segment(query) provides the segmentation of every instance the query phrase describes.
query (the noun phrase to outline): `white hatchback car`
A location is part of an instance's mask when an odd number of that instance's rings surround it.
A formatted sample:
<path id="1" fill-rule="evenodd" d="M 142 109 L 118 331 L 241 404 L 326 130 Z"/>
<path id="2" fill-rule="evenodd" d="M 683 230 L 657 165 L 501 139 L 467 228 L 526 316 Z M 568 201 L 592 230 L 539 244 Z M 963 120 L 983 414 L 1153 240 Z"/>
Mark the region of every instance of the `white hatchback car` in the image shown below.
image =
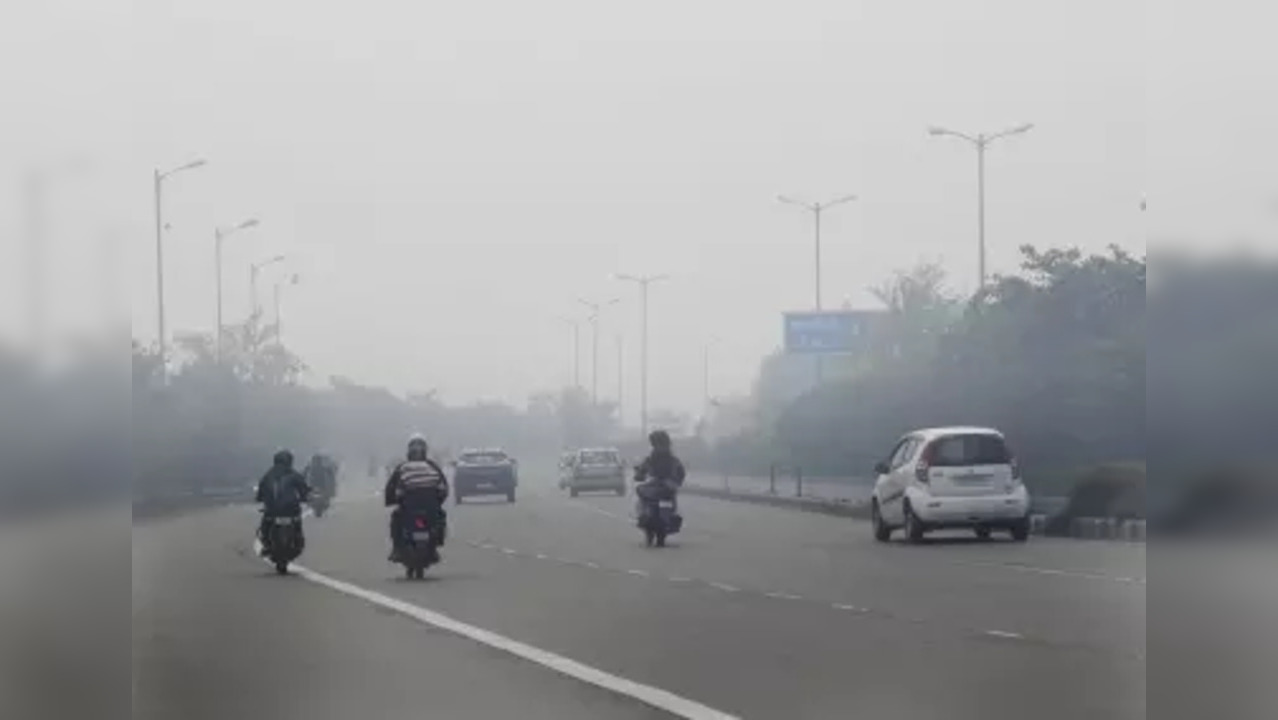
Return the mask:
<path id="1" fill-rule="evenodd" d="M 995 429 L 975 427 L 943 427 L 917 430 L 904 436 L 896 445 L 887 460 L 876 465 L 877 478 L 872 499 L 872 521 L 876 539 L 885 543 L 895 529 L 903 529 L 909 542 L 919 542 L 931 529 L 970 528 L 982 539 L 988 538 L 994 529 L 1007 530 L 1018 543 L 1028 539 L 1030 500 L 1016 461 L 1001 433 Z"/>

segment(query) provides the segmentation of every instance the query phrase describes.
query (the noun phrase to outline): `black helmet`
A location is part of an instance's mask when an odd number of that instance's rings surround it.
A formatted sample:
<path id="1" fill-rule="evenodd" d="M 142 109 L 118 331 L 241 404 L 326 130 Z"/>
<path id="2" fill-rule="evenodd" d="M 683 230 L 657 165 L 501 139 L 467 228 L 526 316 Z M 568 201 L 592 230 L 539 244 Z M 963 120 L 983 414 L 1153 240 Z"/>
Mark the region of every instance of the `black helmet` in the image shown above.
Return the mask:
<path id="1" fill-rule="evenodd" d="M 273 458 L 273 464 L 278 467 L 289 469 L 293 468 L 294 456 L 288 449 L 281 449 L 276 452 Z"/>
<path id="2" fill-rule="evenodd" d="M 650 443 L 654 449 L 670 449 L 672 442 L 670 436 L 665 430 L 658 429 L 650 433 L 648 437 Z"/>
<path id="3" fill-rule="evenodd" d="M 421 434 L 417 433 L 412 436 L 408 442 L 407 455 L 409 460 L 426 460 L 428 452 L 428 445 L 426 439 Z"/>

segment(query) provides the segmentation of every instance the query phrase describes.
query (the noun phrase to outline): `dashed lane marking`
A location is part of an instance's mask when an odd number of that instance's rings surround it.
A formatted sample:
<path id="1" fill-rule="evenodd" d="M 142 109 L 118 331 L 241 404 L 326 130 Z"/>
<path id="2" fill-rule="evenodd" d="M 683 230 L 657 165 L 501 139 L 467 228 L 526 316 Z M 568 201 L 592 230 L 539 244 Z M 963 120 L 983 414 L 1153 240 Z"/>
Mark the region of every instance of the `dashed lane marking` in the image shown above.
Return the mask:
<path id="1" fill-rule="evenodd" d="M 768 592 L 763 594 L 764 596 L 772 599 L 796 601 L 804 599 L 800 596 L 782 592 Z"/>
<path id="2" fill-rule="evenodd" d="M 741 590 L 734 586 L 725 583 L 713 582 L 709 582 L 708 585 L 724 592 L 733 593 L 739 592 Z"/>
<path id="3" fill-rule="evenodd" d="M 621 677 L 568 658 L 457 620 L 437 612 L 326 576 L 301 566 L 293 565 L 293 572 L 305 580 L 398 613 L 422 623 L 452 633 L 533 663 L 558 673 L 632 699 L 687 720 L 740 720 L 735 716 L 665 690 Z"/>
<path id="4" fill-rule="evenodd" d="M 627 574 L 639 577 L 647 578 L 651 576 L 649 574 L 647 571 L 636 569 L 631 569 L 626 571 Z"/>
<path id="5" fill-rule="evenodd" d="M 988 636 L 1002 639 L 1019 640 L 1025 639 L 1025 636 L 1019 633 L 999 630 L 987 630 L 983 633 Z"/>

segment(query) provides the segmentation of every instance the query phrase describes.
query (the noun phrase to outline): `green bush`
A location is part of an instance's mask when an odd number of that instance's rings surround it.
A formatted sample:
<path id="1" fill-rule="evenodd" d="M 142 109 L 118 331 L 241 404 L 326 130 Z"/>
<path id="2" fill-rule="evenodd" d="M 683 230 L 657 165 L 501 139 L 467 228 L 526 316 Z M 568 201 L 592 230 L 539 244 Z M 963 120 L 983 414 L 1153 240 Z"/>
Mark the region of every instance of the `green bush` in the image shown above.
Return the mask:
<path id="1" fill-rule="evenodd" d="M 1146 503 L 1146 470 L 1143 464 L 1110 464 L 1093 467 L 1079 475 L 1073 484 L 1065 510 L 1048 521 L 1047 534 L 1060 535 L 1067 534 L 1074 519 L 1084 517 L 1115 517 L 1123 519 L 1144 519 Z"/>

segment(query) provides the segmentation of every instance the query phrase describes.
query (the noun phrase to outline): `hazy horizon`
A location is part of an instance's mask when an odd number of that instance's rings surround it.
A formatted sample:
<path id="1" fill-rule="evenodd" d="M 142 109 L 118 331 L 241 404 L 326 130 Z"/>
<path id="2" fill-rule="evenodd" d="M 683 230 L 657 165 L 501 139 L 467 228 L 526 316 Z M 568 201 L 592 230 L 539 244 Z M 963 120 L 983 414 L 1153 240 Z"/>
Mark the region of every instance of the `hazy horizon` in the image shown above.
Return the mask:
<path id="1" fill-rule="evenodd" d="M 1033 132 L 999 142 L 988 153 L 988 242 L 991 273 L 1015 271 L 1021 243 L 1100 250 L 1112 243 L 1143 255 L 1149 236 L 1212 243 L 1240 238 L 1268 247 L 1278 220 L 1273 102 L 1261 99 L 1266 64 L 1260 28 L 1226 28 L 1228 12 L 1171 7 L 1147 18 L 1140 7 L 1095 2 L 1043 8 L 1000 0 L 965 9 L 935 0 L 879 6 L 825 2 L 786 5 L 654 3 L 606 10 L 597 3 L 473 3 L 445 8 L 390 2 L 354 4 L 141 2 L 133 8 L 53 2 L 18 9 L 0 31 L 0 75 L 14 92 L 0 125 L 5 191 L 16 197 L 22 172 L 84 155 L 94 162 L 84 176 L 54 181 L 48 203 L 53 312 L 69 328 L 100 323 L 108 237 L 122 253 L 114 270 L 127 280 L 133 336 L 148 342 L 156 336 L 150 172 L 204 157 L 210 164 L 166 182 L 166 267 L 170 334 L 213 329 L 213 228 L 256 216 L 262 225 L 226 241 L 225 290 L 228 322 L 247 313 L 248 263 L 284 252 L 290 261 L 263 274 L 261 297 L 269 310 L 272 283 L 287 271 L 302 278 L 283 295 L 284 339 L 311 365 L 310 384 L 336 374 L 399 392 L 435 389 L 451 403 L 486 397 L 522 405 L 529 394 L 571 381 L 571 332 L 561 318 L 586 315 L 577 298 L 622 299 L 603 318 L 599 386 L 603 399 L 616 395 L 616 335 L 624 336 L 625 408 L 632 423 L 638 406 L 638 305 L 636 288 L 609 279 L 616 272 L 670 274 L 651 295 L 651 406 L 693 411 L 702 403 L 702 346 L 712 335 L 714 394 L 746 393 L 762 357 L 780 345 L 780 312 L 812 306 L 811 217 L 774 199 L 779 193 L 816 201 L 854 192 L 860 200 L 830 211 L 824 224 L 824 304 L 875 307 L 865 288 L 924 259 L 943 262 L 955 292 L 970 292 L 975 276 L 975 158 L 970 146 L 925 132 L 933 124 L 974 133 L 1034 122 Z M 0 213 L 5 286 L 22 293 L 24 215 L 18 202 Z M 22 316 L 11 301 L 0 315 L 6 334 L 21 333 Z M 582 325 L 582 383 L 590 386 L 590 337 Z M 1208 52 L 1186 53 L 1180 37 L 1191 28 Z M 1229 103 L 1227 132 L 1210 104 Z M 34 79 L 23 72 L 37 57 L 44 66 Z"/>

